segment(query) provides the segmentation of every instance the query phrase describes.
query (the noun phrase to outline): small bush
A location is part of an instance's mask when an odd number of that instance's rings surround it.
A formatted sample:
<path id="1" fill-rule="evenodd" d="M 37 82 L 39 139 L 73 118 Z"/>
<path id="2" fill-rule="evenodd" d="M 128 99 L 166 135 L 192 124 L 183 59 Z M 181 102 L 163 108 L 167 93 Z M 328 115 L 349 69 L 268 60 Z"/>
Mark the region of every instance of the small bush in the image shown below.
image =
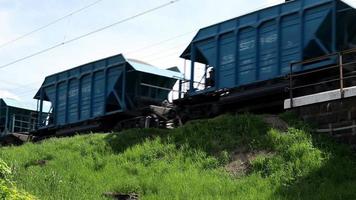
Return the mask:
<path id="1" fill-rule="evenodd" d="M 320 168 L 324 159 L 321 151 L 313 147 L 310 135 L 303 131 L 292 128 L 285 133 L 281 133 L 276 130 L 270 130 L 268 133 L 268 137 L 270 141 L 271 147 L 277 154 L 272 157 L 259 157 L 253 162 L 254 170 L 261 173 L 265 177 L 272 177 L 273 181 L 284 185 L 291 184 L 300 177 L 303 177 Z"/>
<path id="2" fill-rule="evenodd" d="M 12 182 L 11 182 L 9 178 L 11 175 L 11 171 L 7 164 L 1 160 L 0 161 L 0 199 L 4 199 L 5 200 L 9 199 L 14 200 L 31 200 L 35 198 L 24 192 L 22 192 L 16 189 Z"/>

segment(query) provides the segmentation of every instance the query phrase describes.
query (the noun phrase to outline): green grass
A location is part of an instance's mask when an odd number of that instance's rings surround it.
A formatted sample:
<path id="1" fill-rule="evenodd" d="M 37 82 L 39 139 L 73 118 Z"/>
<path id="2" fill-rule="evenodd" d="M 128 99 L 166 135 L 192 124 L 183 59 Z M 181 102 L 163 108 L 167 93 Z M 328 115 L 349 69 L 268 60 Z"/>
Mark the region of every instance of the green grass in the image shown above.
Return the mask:
<path id="1" fill-rule="evenodd" d="M 356 159 L 347 147 L 336 144 L 324 137 L 310 135 L 308 127 L 289 116 L 282 116 L 295 127 L 284 133 L 269 128 L 259 116 L 247 115 L 238 116 L 222 116 L 215 119 L 194 121 L 181 128 L 173 130 L 158 130 L 154 129 L 140 130 L 131 130 L 109 135 L 96 134 L 59 139 L 51 139 L 39 144 L 29 144 L 19 147 L 8 147 L 0 149 L 0 158 L 9 164 L 13 173 L 10 178 L 16 183 L 17 187 L 30 193 L 41 199 L 106 199 L 102 194 L 106 192 L 138 193 L 141 199 L 325 199 L 356 199 Z M 260 155 L 254 160 L 248 173 L 240 176 L 235 176 L 228 173 L 223 166 L 230 162 L 232 152 L 242 148 L 250 152 L 262 150 L 273 152 L 272 156 Z"/>
<path id="2" fill-rule="evenodd" d="M 14 185 L 9 178 L 12 173 L 11 169 L 9 168 L 7 164 L 0 160 L 0 199 L 11 199 L 26 200 L 30 200 L 34 199 L 34 197 L 22 191 L 19 191 Z"/>

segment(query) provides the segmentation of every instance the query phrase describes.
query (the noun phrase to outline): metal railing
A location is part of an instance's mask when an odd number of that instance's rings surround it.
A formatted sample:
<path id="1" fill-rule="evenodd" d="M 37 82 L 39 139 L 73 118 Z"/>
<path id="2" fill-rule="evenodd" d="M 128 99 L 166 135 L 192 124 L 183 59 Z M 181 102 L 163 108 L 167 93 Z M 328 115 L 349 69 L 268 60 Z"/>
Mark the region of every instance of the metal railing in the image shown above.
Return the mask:
<path id="1" fill-rule="evenodd" d="M 190 79 L 186 79 L 179 81 L 179 87 L 178 91 L 179 95 L 178 98 L 180 99 L 188 92 L 193 89 L 200 90 L 206 89 L 206 85 L 204 81 L 194 81 L 188 80 Z M 192 81 L 195 85 L 197 85 L 192 88 L 190 88 L 190 84 Z"/>
<path id="2" fill-rule="evenodd" d="M 356 48 L 340 52 L 330 54 L 306 60 L 303 61 L 290 63 L 289 86 L 290 108 L 294 108 L 293 103 L 294 98 L 298 97 L 295 92 L 297 90 L 315 87 L 327 84 L 334 83 L 338 87 L 333 89 L 339 89 L 341 96 L 340 98 L 344 98 L 345 86 L 345 81 L 351 79 L 355 79 L 356 77 L 356 70 Z M 323 72 L 331 71 L 332 70 L 338 71 L 337 78 L 332 76 L 327 80 L 322 80 L 315 82 L 305 84 L 297 85 L 296 81 L 311 75 L 318 75 L 319 72 L 320 76 Z M 294 72 L 296 66 L 305 67 L 325 61 L 336 61 L 329 66 L 325 67 L 320 66 L 313 69 L 302 72 Z M 316 93 L 315 91 L 310 94 L 304 93 L 300 96 L 310 95 Z M 326 91 L 333 90 L 330 88 L 326 88 Z M 351 71 L 346 73 L 345 71 Z M 322 92 L 321 90 L 317 92 Z M 351 54 L 355 54 L 354 56 Z M 344 70 L 348 68 L 348 70 Z"/>
<path id="3" fill-rule="evenodd" d="M 29 132 L 35 129 L 35 126 L 37 122 L 37 120 L 36 116 L 26 115 L 17 114 L 13 114 L 11 117 L 9 127 L 7 131 L 12 132 L 10 133 L 21 132 Z"/>
<path id="4" fill-rule="evenodd" d="M 146 95 L 151 96 L 157 96 L 160 90 L 161 91 L 170 92 L 168 96 L 168 101 L 173 101 L 175 94 L 178 98 L 182 95 L 180 94 L 184 94 L 184 92 L 179 90 L 178 88 L 178 90 L 170 88 L 163 87 L 150 84 L 145 83 L 141 83 L 140 86 L 146 88 L 144 89 L 149 89 L 147 90 L 148 94 Z"/>

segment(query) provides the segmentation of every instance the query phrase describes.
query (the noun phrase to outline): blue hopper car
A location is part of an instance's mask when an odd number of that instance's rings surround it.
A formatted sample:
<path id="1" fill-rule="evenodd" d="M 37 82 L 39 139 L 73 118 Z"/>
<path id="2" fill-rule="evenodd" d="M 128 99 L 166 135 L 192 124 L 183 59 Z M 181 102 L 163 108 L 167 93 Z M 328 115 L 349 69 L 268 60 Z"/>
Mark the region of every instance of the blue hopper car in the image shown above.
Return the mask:
<path id="1" fill-rule="evenodd" d="M 284 77 L 290 73 L 290 63 L 329 54 L 356 47 L 356 28 L 355 24 L 356 18 L 355 1 L 349 0 L 293 0 L 254 12 L 201 29 L 180 57 L 191 61 L 191 75 L 189 96 L 193 96 L 218 91 L 237 88 L 270 80 Z M 335 58 L 320 62 L 297 66 L 293 69 L 297 72 L 328 66 L 336 62 Z M 198 88 L 199 83 L 196 77 L 198 71 L 197 62 L 205 65 L 205 71 L 202 80 L 206 79 L 204 88 Z M 282 90 L 284 86 L 274 89 Z M 261 93 L 260 89 L 255 91 Z"/>
<path id="2" fill-rule="evenodd" d="M 9 98 L 1 98 L 0 101 L 0 137 L 13 133 L 29 132 L 35 129 L 37 123 L 38 113 L 35 109 L 17 100 Z"/>
<path id="3" fill-rule="evenodd" d="M 44 114 L 45 102 L 50 102 L 49 115 L 45 117 L 39 116 L 42 120 L 39 125 L 37 133 L 56 134 L 64 134 L 96 129 L 103 130 L 107 127 L 108 129 L 120 121 L 144 115 L 150 105 L 161 105 L 163 101 L 167 100 L 169 94 L 178 80 L 182 80 L 183 76 L 176 67 L 169 69 L 160 69 L 146 63 L 139 61 L 125 58 L 120 54 L 71 69 L 46 77 L 41 87 L 34 98 L 38 100 L 40 115 Z"/>

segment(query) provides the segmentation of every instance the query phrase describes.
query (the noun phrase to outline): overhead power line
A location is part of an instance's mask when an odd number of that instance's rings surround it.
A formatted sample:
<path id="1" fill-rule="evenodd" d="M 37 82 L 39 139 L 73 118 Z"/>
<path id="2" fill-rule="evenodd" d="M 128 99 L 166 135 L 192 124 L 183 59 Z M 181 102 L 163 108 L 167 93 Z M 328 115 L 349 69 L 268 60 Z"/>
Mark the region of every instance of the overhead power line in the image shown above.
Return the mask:
<path id="1" fill-rule="evenodd" d="M 146 46 L 143 46 L 135 50 L 132 50 L 125 53 L 123 54 L 130 55 L 135 54 L 137 53 L 148 49 L 168 42 L 173 41 L 181 37 L 186 36 L 194 32 L 195 31 L 197 31 L 197 29 L 195 29 L 192 31 L 186 32 L 178 34 L 172 37 L 161 40 L 157 42 L 152 43 Z M 7 80 L 0 80 L 0 82 L 3 82 L 9 84 L 19 86 L 13 89 L 16 89 L 29 88 L 29 86 L 37 84 L 43 81 L 40 81 L 32 82 L 24 84 L 19 84 L 16 82 L 11 82 Z M 165 49 L 164 50 L 164 51 L 171 50 L 174 48 L 180 47 L 183 43 L 179 43 L 179 45 Z M 164 54 L 162 53 L 158 53 L 157 52 L 149 54 L 149 56 L 154 56 Z M 146 54 L 145 57 L 148 57 Z"/>
<path id="2" fill-rule="evenodd" d="M 46 52 L 73 42 L 89 36 L 94 34 L 105 30 L 123 23 L 139 17 L 144 15 L 150 13 L 168 6 L 178 2 L 179 0 L 173 0 L 169 2 L 147 10 L 139 13 L 130 17 L 126 18 L 111 24 L 87 33 L 74 38 L 57 44 L 45 49 L 39 51 L 21 58 L 8 63 L 0 66 L 0 69 L 2 69 L 22 61 L 38 55 L 42 54 Z"/>
<path id="3" fill-rule="evenodd" d="M 144 55 L 140 58 L 147 59 L 153 59 L 158 56 L 157 55 L 161 56 L 163 53 L 163 55 L 168 53 L 167 52 L 177 51 L 181 51 L 181 47 L 182 48 L 187 46 L 186 42 L 182 43 L 180 43 L 174 46 L 167 48 L 162 49 L 164 50 L 160 50 L 157 52 L 158 51 L 145 55 Z M 178 54 L 177 59 L 179 56 Z"/>
<path id="4" fill-rule="evenodd" d="M 1 44 L 0 45 L 0 49 L 1 49 L 9 45 L 10 44 L 20 40 L 33 34 L 49 27 L 65 19 L 83 11 L 95 5 L 104 0 L 97 0 L 81 8 L 71 12 L 66 15 L 56 19 L 44 25 L 37 28 L 22 35 L 16 38 L 10 40 Z"/>
<path id="5" fill-rule="evenodd" d="M 124 53 L 127 54 L 135 54 L 142 51 L 153 47 L 158 46 L 164 43 L 175 40 L 176 39 L 180 38 L 184 36 L 186 36 L 197 31 L 197 29 L 192 29 L 194 30 L 177 35 L 176 35 L 172 37 L 155 43 L 147 45 L 148 46 L 141 47 L 141 48 L 126 52 Z"/>

